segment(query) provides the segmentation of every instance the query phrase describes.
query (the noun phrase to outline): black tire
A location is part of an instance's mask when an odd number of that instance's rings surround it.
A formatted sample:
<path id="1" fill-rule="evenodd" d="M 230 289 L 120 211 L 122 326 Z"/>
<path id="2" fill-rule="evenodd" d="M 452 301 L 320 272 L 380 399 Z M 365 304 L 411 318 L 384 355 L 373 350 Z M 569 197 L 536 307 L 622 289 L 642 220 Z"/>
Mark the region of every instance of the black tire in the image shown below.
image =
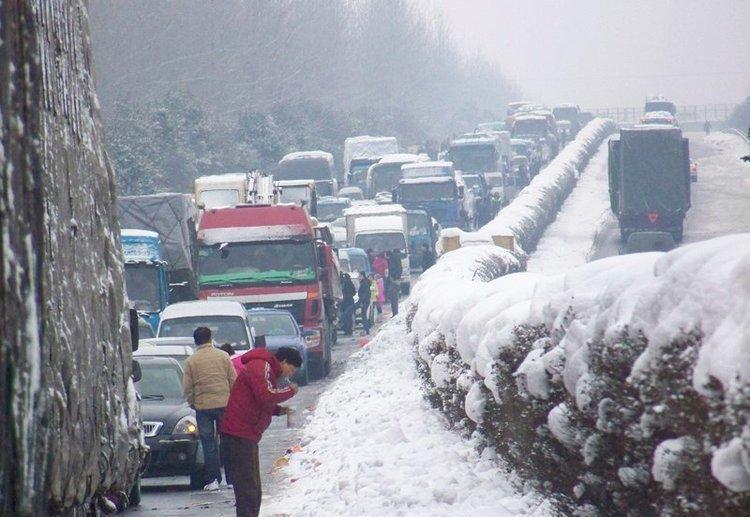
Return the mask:
<path id="1" fill-rule="evenodd" d="M 323 358 L 317 354 L 313 354 L 308 356 L 308 363 L 307 367 L 308 373 L 308 379 L 313 381 L 322 379 L 325 374 L 325 367 Z"/>
<path id="2" fill-rule="evenodd" d="M 131 507 L 140 505 L 141 501 L 141 474 L 139 473 L 136 478 L 135 482 L 132 487 L 130 491 L 129 498 L 129 505 Z"/>
<path id="3" fill-rule="evenodd" d="M 205 485 L 205 477 L 203 469 L 199 470 L 190 474 L 190 490 L 198 490 L 202 489 Z"/>

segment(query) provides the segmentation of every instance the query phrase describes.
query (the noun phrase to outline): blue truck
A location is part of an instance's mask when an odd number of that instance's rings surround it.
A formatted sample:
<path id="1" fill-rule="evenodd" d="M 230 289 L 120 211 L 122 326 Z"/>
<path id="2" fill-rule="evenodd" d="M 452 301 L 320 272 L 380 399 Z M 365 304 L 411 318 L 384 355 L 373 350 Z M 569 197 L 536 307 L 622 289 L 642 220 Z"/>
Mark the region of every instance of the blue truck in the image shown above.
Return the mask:
<path id="1" fill-rule="evenodd" d="M 169 284 L 167 272 L 167 262 L 163 259 L 164 254 L 159 234 L 149 230 L 122 229 L 121 238 L 124 259 L 125 279 L 127 294 L 133 308 L 155 329 L 158 325 L 161 311 L 169 304 Z"/>
<path id="2" fill-rule="evenodd" d="M 407 209 L 425 209 L 443 228 L 454 227 L 459 227 L 463 229 L 469 229 L 470 214 L 466 207 L 465 189 L 462 181 L 456 178 L 448 176 L 433 177 L 404 179 L 399 182 L 396 194 L 397 202 Z"/>

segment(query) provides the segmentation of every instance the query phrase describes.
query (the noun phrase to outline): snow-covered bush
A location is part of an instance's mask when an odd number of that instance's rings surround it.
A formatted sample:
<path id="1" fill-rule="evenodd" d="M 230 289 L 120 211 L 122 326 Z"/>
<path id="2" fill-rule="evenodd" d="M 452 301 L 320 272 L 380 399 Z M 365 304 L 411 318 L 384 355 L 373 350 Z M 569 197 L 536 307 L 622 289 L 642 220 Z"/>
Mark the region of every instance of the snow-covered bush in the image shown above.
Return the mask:
<path id="1" fill-rule="evenodd" d="M 454 423 L 471 418 L 480 434 L 521 476 L 536 483 L 538 489 L 565 496 L 569 512 L 608 515 L 739 515 L 750 506 L 750 233 L 688 245 L 668 253 L 646 253 L 598 260 L 554 277 L 517 273 L 491 279 L 482 274 L 473 275 L 483 248 L 466 248 L 446 254 L 415 288 L 410 329 L 422 362 L 430 365 L 426 379 Z M 454 254 L 473 252 L 462 272 Z M 443 338 L 438 348 L 422 345 L 434 334 Z"/>

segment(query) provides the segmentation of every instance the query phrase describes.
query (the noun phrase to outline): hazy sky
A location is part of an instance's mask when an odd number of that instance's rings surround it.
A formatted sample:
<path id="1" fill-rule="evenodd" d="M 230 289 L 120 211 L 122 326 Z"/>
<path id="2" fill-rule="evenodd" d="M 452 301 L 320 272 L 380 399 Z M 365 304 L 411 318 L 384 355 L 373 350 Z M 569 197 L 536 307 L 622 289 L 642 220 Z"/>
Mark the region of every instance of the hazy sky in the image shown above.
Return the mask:
<path id="1" fill-rule="evenodd" d="M 526 97 L 550 104 L 571 101 L 587 108 L 641 106 L 646 95 L 663 94 L 679 104 L 738 102 L 750 94 L 750 0 L 422 0 L 444 11 L 445 19 L 460 44 L 468 51 L 479 49 L 502 66 L 507 77 L 515 81 Z"/>

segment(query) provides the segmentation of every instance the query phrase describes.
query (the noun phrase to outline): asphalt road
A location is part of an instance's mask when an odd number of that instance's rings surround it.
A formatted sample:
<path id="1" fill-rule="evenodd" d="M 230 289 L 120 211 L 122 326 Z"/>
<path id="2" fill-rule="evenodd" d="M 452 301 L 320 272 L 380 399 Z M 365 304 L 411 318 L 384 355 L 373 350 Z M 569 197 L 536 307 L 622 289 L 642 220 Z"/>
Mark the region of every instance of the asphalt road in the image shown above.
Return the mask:
<path id="1" fill-rule="evenodd" d="M 216 516 L 235 516 L 233 490 L 225 486 L 214 492 L 194 491 L 189 490 L 189 479 L 186 475 L 176 477 L 154 478 L 144 479 L 142 485 L 142 500 L 140 506 L 129 509 L 125 514 L 133 516 L 142 515 L 156 515 L 160 517 L 205 515 Z M 260 459 L 264 501 L 272 497 L 279 488 L 279 481 L 284 474 L 283 468 L 275 468 L 273 464 L 276 460 L 284 455 L 287 449 L 298 443 L 302 435 L 302 428 L 288 429 L 285 416 L 275 418 L 263 437 L 260 446 Z M 352 354 L 360 349 L 362 338 L 358 330 L 352 338 L 339 335 L 338 342 L 334 348 L 331 375 L 323 380 L 312 382 L 307 387 L 301 387 L 297 395 L 285 404 L 298 411 L 303 422 L 314 407 L 318 398 L 345 369 Z M 371 337 L 377 332 L 377 324 L 371 331 Z M 384 321 L 388 318 L 385 313 Z"/>

